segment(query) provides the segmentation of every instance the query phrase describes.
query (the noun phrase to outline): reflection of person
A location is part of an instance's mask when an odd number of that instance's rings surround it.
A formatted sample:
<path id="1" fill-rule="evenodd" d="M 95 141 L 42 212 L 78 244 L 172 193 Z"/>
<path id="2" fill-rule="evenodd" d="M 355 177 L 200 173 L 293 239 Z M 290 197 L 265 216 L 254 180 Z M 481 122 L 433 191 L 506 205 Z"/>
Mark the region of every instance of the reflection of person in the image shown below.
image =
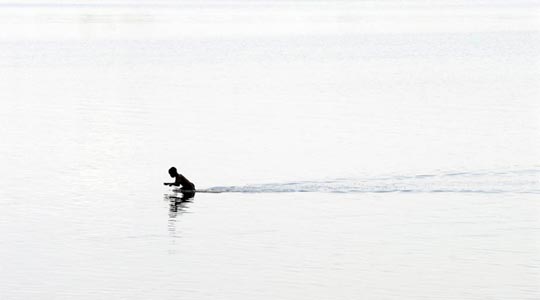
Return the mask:
<path id="1" fill-rule="evenodd" d="M 195 185 L 191 182 L 185 177 L 181 174 L 178 173 L 176 168 L 175 167 L 171 167 L 168 172 L 169 172 L 169 175 L 173 178 L 175 178 L 175 182 L 171 183 L 164 183 L 164 185 L 173 186 L 181 186 L 181 190 L 191 191 L 194 192 L 195 190 Z"/>
<path id="2" fill-rule="evenodd" d="M 193 200 L 195 193 L 194 191 L 184 191 L 181 195 L 183 196 L 179 197 L 171 195 L 167 197 L 166 198 L 170 201 L 169 216 L 174 218 L 175 216 L 176 218 L 176 213 L 179 211 L 183 211 L 186 207 L 186 203 L 190 203 Z"/>

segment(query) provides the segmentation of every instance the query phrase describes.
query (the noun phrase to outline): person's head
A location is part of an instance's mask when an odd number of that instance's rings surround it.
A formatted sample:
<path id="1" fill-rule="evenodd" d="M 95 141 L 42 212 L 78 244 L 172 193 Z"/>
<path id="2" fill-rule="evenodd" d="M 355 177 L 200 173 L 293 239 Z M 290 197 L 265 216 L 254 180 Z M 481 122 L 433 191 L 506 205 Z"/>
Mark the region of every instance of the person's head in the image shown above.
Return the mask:
<path id="1" fill-rule="evenodd" d="M 170 176 L 172 177 L 176 177 L 174 176 L 178 175 L 177 169 L 175 167 L 171 167 L 168 171 Z"/>

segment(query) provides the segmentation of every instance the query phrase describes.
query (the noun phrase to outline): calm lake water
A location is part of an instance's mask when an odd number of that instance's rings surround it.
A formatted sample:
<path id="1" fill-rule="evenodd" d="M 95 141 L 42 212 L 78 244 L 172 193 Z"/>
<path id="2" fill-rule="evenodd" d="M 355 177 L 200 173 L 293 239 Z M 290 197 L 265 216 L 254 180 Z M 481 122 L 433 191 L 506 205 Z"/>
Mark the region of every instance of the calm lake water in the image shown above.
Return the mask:
<path id="1" fill-rule="evenodd" d="M 0 2 L 0 299 L 454 299 L 540 299 L 540 201 L 540 6 L 535 1 L 441 1 L 436 4 L 416 1 L 274 1 L 206 1 L 110 2 L 54 1 Z M 190 202 L 178 203 L 179 193 L 162 185 L 173 165 L 201 189 L 220 193 L 199 193 Z"/>

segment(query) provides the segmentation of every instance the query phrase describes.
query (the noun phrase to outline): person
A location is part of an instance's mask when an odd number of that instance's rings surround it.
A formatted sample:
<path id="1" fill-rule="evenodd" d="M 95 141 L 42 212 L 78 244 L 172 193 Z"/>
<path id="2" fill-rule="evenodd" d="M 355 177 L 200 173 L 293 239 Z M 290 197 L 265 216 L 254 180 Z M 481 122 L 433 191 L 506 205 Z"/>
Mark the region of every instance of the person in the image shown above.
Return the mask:
<path id="1" fill-rule="evenodd" d="M 195 190 L 195 185 L 191 182 L 185 177 L 181 174 L 178 173 L 176 168 L 175 167 L 171 167 L 168 171 L 170 176 L 173 178 L 175 178 L 175 182 L 171 183 L 164 183 L 164 185 L 173 186 L 181 186 L 181 190 L 186 191 L 190 191 L 194 192 Z"/>

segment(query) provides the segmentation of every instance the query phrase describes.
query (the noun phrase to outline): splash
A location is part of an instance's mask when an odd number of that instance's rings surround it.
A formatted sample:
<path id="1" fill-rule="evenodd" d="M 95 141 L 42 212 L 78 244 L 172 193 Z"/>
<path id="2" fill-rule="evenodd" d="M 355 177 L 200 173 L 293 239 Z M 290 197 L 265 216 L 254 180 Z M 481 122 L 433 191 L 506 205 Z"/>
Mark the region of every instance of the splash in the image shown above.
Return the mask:
<path id="1" fill-rule="evenodd" d="M 311 181 L 300 181 L 276 183 L 255 184 L 240 186 L 219 186 L 201 190 L 207 192 L 221 193 L 225 192 L 240 193 L 268 193 L 301 192 L 351 193 L 483 193 L 540 193 L 540 169 L 522 169 L 524 170 L 471 172 L 451 172 L 436 174 L 422 174 L 403 176 L 399 175 L 379 177 L 353 178 L 343 178 L 331 180 Z"/>

